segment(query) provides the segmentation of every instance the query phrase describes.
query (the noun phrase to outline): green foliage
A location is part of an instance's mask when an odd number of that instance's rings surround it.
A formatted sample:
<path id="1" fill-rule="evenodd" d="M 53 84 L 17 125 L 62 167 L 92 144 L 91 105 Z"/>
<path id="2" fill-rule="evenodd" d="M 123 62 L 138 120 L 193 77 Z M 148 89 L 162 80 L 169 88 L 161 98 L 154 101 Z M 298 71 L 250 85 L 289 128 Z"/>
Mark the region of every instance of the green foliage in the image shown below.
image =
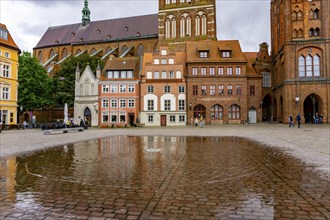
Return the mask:
<path id="1" fill-rule="evenodd" d="M 75 72 L 78 63 L 81 73 L 82 74 L 88 63 L 95 75 L 98 62 L 100 62 L 101 70 L 104 65 L 104 61 L 100 61 L 98 57 L 92 57 L 87 54 L 83 54 L 78 57 L 71 57 L 64 62 L 61 67 L 58 73 L 55 74 L 54 79 L 54 84 L 55 106 L 62 107 L 66 102 L 69 107 L 73 107 L 74 103 L 75 81 Z"/>
<path id="2" fill-rule="evenodd" d="M 33 58 L 29 52 L 23 52 L 19 59 L 18 80 L 19 84 L 18 93 L 18 105 L 22 106 L 26 110 L 31 110 L 43 108 L 53 105 L 52 90 L 52 79 L 46 74 L 46 70 L 40 65 L 36 58 Z"/>

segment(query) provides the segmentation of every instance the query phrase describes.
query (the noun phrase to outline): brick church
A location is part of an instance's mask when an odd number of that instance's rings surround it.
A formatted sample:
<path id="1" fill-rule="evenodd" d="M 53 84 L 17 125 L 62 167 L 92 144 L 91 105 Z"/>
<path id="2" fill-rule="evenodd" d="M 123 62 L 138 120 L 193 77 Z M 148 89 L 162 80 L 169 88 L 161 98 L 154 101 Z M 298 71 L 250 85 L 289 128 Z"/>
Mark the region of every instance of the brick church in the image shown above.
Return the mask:
<path id="1" fill-rule="evenodd" d="M 107 62 L 103 70 L 85 70 L 81 81 L 80 69 L 76 70 L 76 91 L 75 118 L 80 117 L 93 121 L 93 125 L 105 127 L 112 125 L 142 123 L 148 126 L 173 126 L 189 124 L 197 118 L 207 124 L 225 124 L 270 121 L 287 122 L 288 116 L 302 113 L 304 123 L 312 122 L 315 115 L 323 115 L 323 122 L 329 122 L 329 73 L 330 64 L 329 47 L 329 3 L 325 1 L 313 1 L 301 0 L 286 2 L 274 0 L 271 3 L 271 55 L 267 43 L 260 43 L 258 52 L 242 52 L 239 41 L 235 40 L 218 40 L 216 30 L 216 0 L 160 0 L 158 14 L 140 16 L 98 21 L 91 21 L 87 0 L 85 0 L 81 23 L 50 27 L 42 37 L 32 53 L 47 70 L 50 75 L 54 74 L 69 56 L 80 56 L 83 52 Z M 94 76 L 88 73 L 93 72 Z"/>

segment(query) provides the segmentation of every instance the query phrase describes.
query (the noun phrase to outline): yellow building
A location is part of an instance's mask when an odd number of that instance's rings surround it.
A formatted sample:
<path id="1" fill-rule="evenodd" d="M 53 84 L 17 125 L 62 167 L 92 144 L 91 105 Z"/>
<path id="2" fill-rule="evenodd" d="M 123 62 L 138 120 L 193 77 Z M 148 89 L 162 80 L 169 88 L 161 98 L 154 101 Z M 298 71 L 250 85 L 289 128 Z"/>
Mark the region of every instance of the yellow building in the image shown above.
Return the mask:
<path id="1" fill-rule="evenodd" d="M 6 125 L 17 124 L 17 112 L 18 90 L 18 57 L 20 53 L 20 50 L 12 38 L 6 26 L 0 23 L 0 121 Z"/>

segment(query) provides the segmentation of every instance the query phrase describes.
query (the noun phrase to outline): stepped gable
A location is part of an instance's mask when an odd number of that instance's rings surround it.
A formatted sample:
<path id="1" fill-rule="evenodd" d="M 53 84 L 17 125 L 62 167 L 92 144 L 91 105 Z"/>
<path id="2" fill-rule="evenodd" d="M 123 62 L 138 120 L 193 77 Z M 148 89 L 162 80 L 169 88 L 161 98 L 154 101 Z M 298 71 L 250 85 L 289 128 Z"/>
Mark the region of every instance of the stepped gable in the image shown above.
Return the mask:
<path id="1" fill-rule="evenodd" d="M 153 14 L 151 15 L 147 15 L 123 18 L 114 19 L 97 21 L 91 22 L 88 25 L 84 26 L 80 23 L 59 26 L 49 27 L 38 43 L 34 49 L 53 46 L 57 45 L 80 44 L 92 43 L 108 41 L 117 41 L 122 39 L 150 37 L 151 36 L 158 36 L 158 14 Z"/>
<path id="2" fill-rule="evenodd" d="M 18 46 L 17 45 L 14 41 L 9 31 L 6 26 L 7 25 L 5 25 L 1 23 L 0 24 L 0 28 L 5 30 L 8 31 L 8 39 L 6 40 L 0 37 L 0 44 L 10 47 L 19 51 L 20 51 Z"/>

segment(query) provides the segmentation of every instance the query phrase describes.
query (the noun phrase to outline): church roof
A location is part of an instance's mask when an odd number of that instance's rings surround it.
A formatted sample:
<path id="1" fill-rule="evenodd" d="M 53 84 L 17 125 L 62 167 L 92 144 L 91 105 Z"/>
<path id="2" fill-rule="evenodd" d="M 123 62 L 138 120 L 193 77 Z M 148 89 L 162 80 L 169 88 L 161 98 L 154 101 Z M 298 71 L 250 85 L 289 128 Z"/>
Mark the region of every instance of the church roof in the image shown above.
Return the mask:
<path id="1" fill-rule="evenodd" d="M 5 39 L 1 37 L 0 38 L 0 45 L 8 46 L 9 47 L 13 49 L 16 49 L 20 54 L 20 50 L 17 45 L 14 41 L 6 26 L 7 25 L 5 25 L 1 23 L 0 24 L 0 29 L 2 29 L 6 31 L 7 31 L 7 39 Z"/>
<path id="2" fill-rule="evenodd" d="M 59 26 L 49 27 L 40 40 L 34 49 L 46 47 L 51 47 L 57 45 L 80 44 L 113 41 L 117 41 L 122 39 L 145 38 L 158 36 L 158 14 L 153 14 L 151 15 L 147 15 L 123 18 L 105 20 L 97 21 L 90 22 L 88 25 L 84 26 L 80 23 Z"/>

